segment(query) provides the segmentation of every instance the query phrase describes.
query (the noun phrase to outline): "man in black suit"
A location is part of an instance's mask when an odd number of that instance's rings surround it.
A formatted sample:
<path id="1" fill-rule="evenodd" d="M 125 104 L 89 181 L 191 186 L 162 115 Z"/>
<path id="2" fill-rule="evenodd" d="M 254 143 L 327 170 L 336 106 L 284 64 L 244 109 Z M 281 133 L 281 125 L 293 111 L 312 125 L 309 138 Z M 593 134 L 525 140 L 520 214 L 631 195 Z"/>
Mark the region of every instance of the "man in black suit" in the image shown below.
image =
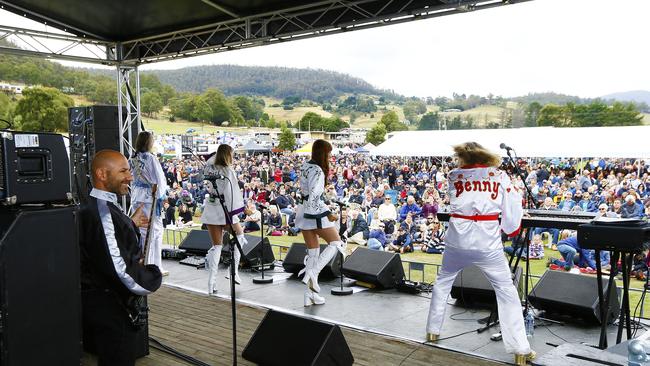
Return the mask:
<path id="1" fill-rule="evenodd" d="M 129 165 L 125 157 L 118 152 L 110 150 L 102 150 L 94 156 L 91 167 L 93 188 L 88 202 L 80 210 L 80 232 L 83 338 L 84 348 L 97 354 L 98 358 L 98 366 L 129 366 L 135 364 L 136 336 L 138 329 L 138 315 L 142 308 L 142 298 L 160 288 L 162 276 L 157 266 L 143 263 L 142 251 L 139 245 L 139 227 L 146 227 L 148 223 L 147 217 L 139 207 L 132 217 L 127 216 L 118 205 L 118 197 L 127 193 L 129 184 L 132 180 Z"/>

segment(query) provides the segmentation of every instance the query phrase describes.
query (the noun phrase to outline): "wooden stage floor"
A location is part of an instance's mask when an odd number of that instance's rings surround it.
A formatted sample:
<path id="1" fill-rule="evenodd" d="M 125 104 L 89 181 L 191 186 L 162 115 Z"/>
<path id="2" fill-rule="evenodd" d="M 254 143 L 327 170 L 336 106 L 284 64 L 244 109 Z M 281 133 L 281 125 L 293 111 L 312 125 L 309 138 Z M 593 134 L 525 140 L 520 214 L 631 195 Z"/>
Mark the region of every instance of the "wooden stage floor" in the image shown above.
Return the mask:
<path id="1" fill-rule="evenodd" d="M 150 312 L 149 332 L 151 337 L 181 352 L 212 365 L 232 365 L 232 335 L 230 302 L 223 299 L 164 286 L 149 298 Z M 356 365 L 462 365 L 466 366 L 493 365 L 500 365 L 500 363 L 434 347 L 429 345 L 392 338 L 342 327 L 343 333 L 354 356 Z M 237 311 L 238 343 L 238 365 L 252 365 L 241 358 L 242 351 L 265 314 L 267 310 L 238 303 Z M 189 365 L 186 362 L 150 347 L 150 355 L 137 361 L 137 366 L 158 366 Z M 91 356 L 85 355 L 81 365 L 88 366 L 97 364 Z M 277 348 L 292 346 L 282 343 L 282 329 L 278 329 Z"/>

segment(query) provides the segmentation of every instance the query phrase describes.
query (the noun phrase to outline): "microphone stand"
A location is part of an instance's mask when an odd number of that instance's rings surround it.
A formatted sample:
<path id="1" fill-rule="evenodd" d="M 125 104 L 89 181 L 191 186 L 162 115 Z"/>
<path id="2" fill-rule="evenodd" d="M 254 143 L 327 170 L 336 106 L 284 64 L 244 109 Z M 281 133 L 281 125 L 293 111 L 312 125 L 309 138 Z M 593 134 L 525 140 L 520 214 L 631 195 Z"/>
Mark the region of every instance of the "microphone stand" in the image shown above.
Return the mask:
<path id="1" fill-rule="evenodd" d="M 515 173 L 522 179 L 527 195 L 528 204 L 526 205 L 528 209 L 537 209 L 538 205 L 534 198 L 522 172 L 517 165 L 515 160 L 511 154 L 511 150 L 514 152 L 514 149 L 506 149 L 506 152 L 508 156 L 509 163 L 513 166 Z M 525 318 L 530 308 L 528 298 L 529 281 L 530 271 L 530 258 L 526 258 L 524 293 L 524 310 L 523 312 Z M 527 257 L 529 257 L 530 251 L 530 243 L 531 237 L 528 231 L 524 237 L 526 253 Z M 522 248 L 517 248 L 517 258 L 511 273 L 515 273 L 522 256 L 523 252 Z M 562 325 L 564 324 L 561 322 L 541 317 L 535 315 L 534 317 L 540 320 Z M 519 236 L 523 235 L 519 232 Z M 515 158 L 517 157 L 515 152 Z"/>
<path id="2" fill-rule="evenodd" d="M 263 251 L 264 247 L 264 210 L 266 209 L 264 205 L 260 205 L 261 219 L 260 225 L 261 229 L 261 242 L 259 246 L 259 264 L 261 267 L 261 277 L 257 277 L 252 280 L 254 284 L 269 284 L 273 282 L 273 277 L 265 277 L 265 267 Z"/>
<path id="3" fill-rule="evenodd" d="M 343 284 L 344 280 L 343 267 L 343 263 L 345 259 L 341 253 L 337 251 L 336 256 L 341 256 L 340 264 L 339 268 L 340 272 L 340 288 L 335 288 L 337 287 L 331 289 L 331 294 L 337 296 L 346 296 L 354 294 L 352 288 L 346 287 L 345 288 Z M 335 203 L 339 205 L 339 228 L 342 224 L 342 207 L 346 205 L 341 202 L 336 201 Z"/>
<path id="4" fill-rule="evenodd" d="M 231 300 L 233 339 L 232 351 L 233 353 L 233 365 L 237 366 L 237 339 L 236 316 L 236 304 L 235 281 L 235 267 L 234 265 L 235 261 L 234 256 L 235 250 L 238 250 L 242 257 L 244 254 L 236 234 L 233 229 L 232 217 L 226 207 L 224 195 L 219 192 L 216 184 L 212 184 L 215 191 L 226 218 L 226 224 L 234 235 L 231 235 L 230 268 L 230 282 Z M 235 245 L 232 245 L 233 241 Z"/>

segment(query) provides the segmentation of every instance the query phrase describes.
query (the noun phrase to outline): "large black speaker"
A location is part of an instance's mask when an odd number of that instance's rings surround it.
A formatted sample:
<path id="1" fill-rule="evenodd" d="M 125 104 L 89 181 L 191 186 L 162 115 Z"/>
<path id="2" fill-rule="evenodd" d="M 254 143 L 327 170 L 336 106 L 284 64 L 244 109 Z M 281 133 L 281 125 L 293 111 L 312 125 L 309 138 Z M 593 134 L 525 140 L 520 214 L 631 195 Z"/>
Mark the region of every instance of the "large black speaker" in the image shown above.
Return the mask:
<path id="1" fill-rule="evenodd" d="M 338 366 L 353 365 L 354 359 L 343 334 L 338 325 L 331 324 L 295 316 L 284 313 L 269 310 L 244 349 L 242 354 L 243 358 L 256 364 L 269 366 L 304 365 L 323 366 L 327 365 Z M 287 346 L 278 347 L 278 341 L 279 329 L 282 335 L 282 343 Z"/>
<path id="2" fill-rule="evenodd" d="M 54 202 L 69 203 L 72 198 L 71 193 L 69 163 L 63 138 L 61 134 L 3 131 L 0 137 L 0 205 L 13 205 L 27 203 L 39 203 Z"/>
<path id="3" fill-rule="evenodd" d="M 476 266 L 471 266 L 463 269 L 456 277 L 452 286 L 451 294 L 452 298 L 457 299 L 457 304 L 472 307 L 476 306 L 479 307 L 483 306 L 492 307 L 496 300 L 496 296 L 493 287 L 480 269 Z M 520 299 L 523 293 L 521 280 L 523 271 L 521 267 L 517 267 L 514 274 L 512 274 L 513 282 L 519 293 Z"/>
<path id="4" fill-rule="evenodd" d="M 286 272 L 297 274 L 304 268 L 304 257 L 305 259 L 307 249 L 305 243 L 293 243 L 286 255 L 283 261 L 283 267 Z M 320 277 L 325 278 L 335 278 L 340 277 L 340 267 L 342 256 L 337 250 L 337 253 L 328 264 L 327 263 L 320 274 Z M 320 248 L 321 253 L 328 245 L 321 243 Z"/>
<path id="5" fill-rule="evenodd" d="M 76 207 L 24 210 L 0 210 L 0 366 L 79 365 L 81 357 L 81 310 L 78 236 Z"/>
<path id="6" fill-rule="evenodd" d="M 375 250 L 359 247 L 346 259 L 343 265 L 343 274 L 347 277 L 386 288 L 391 288 L 404 279 L 404 272 L 399 254 Z"/>
<path id="7" fill-rule="evenodd" d="M 188 254 L 200 256 L 206 256 L 208 251 L 212 246 L 212 241 L 207 230 L 193 230 L 188 233 L 180 244 L 178 249 L 183 249 Z"/>
<path id="8" fill-rule="evenodd" d="M 598 300 L 597 277 L 558 271 L 547 270 L 529 294 L 528 299 L 535 308 L 546 311 L 548 315 L 554 314 L 565 315 L 596 323 L 601 323 L 600 309 Z M 618 316 L 620 309 L 620 305 L 615 281 L 609 290 L 606 277 L 602 281 L 604 293 L 610 296 L 609 314 L 608 319 L 613 322 Z"/>

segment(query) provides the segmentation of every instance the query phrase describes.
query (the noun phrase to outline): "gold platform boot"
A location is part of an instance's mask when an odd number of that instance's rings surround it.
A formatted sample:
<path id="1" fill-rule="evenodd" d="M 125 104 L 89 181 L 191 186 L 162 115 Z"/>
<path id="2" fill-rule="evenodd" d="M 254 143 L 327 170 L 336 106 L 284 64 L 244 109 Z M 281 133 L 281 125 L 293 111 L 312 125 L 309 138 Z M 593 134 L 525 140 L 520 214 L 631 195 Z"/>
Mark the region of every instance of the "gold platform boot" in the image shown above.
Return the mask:
<path id="1" fill-rule="evenodd" d="M 427 333 L 426 336 L 427 342 L 429 342 L 433 343 L 437 342 L 440 337 L 439 334 L 429 333 Z"/>
<path id="2" fill-rule="evenodd" d="M 515 365 L 520 366 L 525 366 L 531 361 L 535 359 L 537 355 L 536 352 L 531 350 L 531 352 L 527 354 L 515 354 Z"/>

